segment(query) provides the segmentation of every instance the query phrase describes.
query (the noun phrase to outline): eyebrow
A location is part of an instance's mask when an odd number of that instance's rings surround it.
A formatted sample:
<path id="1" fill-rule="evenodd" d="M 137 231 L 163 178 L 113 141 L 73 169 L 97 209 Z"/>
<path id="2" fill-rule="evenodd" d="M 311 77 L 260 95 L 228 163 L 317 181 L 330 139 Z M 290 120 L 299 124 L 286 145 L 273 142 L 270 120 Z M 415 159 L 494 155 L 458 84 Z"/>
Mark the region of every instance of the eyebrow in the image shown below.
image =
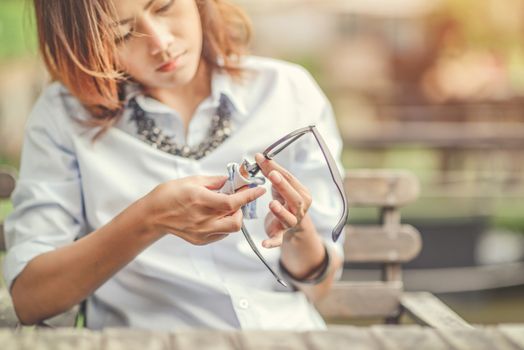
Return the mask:
<path id="1" fill-rule="evenodd" d="M 128 19 L 124 19 L 117 22 L 117 25 L 124 25 L 129 23 L 133 21 L 135 19 L 133 18 L 126 18 Z M 155 1 L 156 0 L 151 0 L 144 6 L 144 10 L 146 10 L 150 8 Z"/>

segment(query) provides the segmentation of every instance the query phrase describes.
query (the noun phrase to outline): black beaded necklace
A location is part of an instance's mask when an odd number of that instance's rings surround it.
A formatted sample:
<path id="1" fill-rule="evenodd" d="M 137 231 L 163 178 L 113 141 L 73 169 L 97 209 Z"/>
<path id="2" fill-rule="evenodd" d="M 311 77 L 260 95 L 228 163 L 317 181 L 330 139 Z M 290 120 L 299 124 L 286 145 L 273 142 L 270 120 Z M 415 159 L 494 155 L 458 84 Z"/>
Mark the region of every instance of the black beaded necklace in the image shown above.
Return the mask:
<path id="1" fill-rule="evenodd" d="M 209 136 L 197 146 L 193 147 L 186 145 L 180 145 L 174 142 L 171 136 L 165 135 L 161 129 L 157 127 L 154 119 L 149 116 L 139 105 L 134 98 L 129 101 L 129 106 L 132 110 L 131 121 L 135 122 L 137 128 L 137 132 L 141 140 L 160 150 L 174 155 L 197 160 L 202 158 L 208 155 L 228 138 L 231 133 L 231 123 L 232 105 L 228 98 L 223 94 L 221 94 L 219 104 L 215 114 L 212 118 L 211 126 Z"/>

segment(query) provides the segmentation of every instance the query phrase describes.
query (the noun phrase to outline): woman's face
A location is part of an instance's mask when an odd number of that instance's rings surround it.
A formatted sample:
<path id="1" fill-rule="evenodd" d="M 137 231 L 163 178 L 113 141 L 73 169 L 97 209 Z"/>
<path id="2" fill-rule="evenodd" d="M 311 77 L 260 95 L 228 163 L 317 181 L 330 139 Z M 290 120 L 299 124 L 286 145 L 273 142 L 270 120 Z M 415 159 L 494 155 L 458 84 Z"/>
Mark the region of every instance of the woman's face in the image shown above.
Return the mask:
<path id="1" fill-rule="evenodd" d="M 117 41 L 119 61 L 123 70 L 138 82 L 149 88 L 174 88 L 183 86 L 188 83 L 194 78 L 200 62 L 202 50 L 202 30 L 200 17 L 195 0 L 113 0 L 118 18 L 118 29 L 119 37 Z"/>

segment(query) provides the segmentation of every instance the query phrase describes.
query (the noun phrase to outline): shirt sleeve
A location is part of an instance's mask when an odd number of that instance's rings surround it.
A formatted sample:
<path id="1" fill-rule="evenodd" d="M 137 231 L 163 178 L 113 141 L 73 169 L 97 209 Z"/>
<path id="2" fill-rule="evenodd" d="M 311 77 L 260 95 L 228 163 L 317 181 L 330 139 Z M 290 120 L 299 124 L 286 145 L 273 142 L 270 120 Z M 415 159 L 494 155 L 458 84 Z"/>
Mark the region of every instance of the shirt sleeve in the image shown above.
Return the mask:
<path id="1" fill-rule="evenodd" d="M 14 209 L 5 222 L 5 237 L 7 248 L 7 254 L 4 260 L 4 276 L 10 291 L 14 280 L 31 260 L 39 255 L 70 243 L 84 232 L 85 224 L 80 177 L 78 166 L 71 140 L 71 133 L 66 130 L 72 121 L 68 119 L 60 94 L 54 86 L 47 88 L 37 101 L 28 120 L 22 152 L 19 178 L 11 199 Z"/>

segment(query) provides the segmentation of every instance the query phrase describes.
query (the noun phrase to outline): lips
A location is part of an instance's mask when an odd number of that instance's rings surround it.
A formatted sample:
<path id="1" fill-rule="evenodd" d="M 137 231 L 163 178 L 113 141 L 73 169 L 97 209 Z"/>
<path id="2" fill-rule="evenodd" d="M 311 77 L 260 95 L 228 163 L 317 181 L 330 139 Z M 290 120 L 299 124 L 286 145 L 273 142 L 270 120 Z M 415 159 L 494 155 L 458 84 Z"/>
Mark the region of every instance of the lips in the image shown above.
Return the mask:
<path id="1" fill-rule="evenodd" d="M 156 71 L 161 72 L 170 72 L 176 70 L 179 65 L 179 63 L 180 57 L 186 53 L 186 51 L 185 51 L 181 53 L 174 56 L 174 57 L 163 63 L 158 67 L 157 67 Z"/>

